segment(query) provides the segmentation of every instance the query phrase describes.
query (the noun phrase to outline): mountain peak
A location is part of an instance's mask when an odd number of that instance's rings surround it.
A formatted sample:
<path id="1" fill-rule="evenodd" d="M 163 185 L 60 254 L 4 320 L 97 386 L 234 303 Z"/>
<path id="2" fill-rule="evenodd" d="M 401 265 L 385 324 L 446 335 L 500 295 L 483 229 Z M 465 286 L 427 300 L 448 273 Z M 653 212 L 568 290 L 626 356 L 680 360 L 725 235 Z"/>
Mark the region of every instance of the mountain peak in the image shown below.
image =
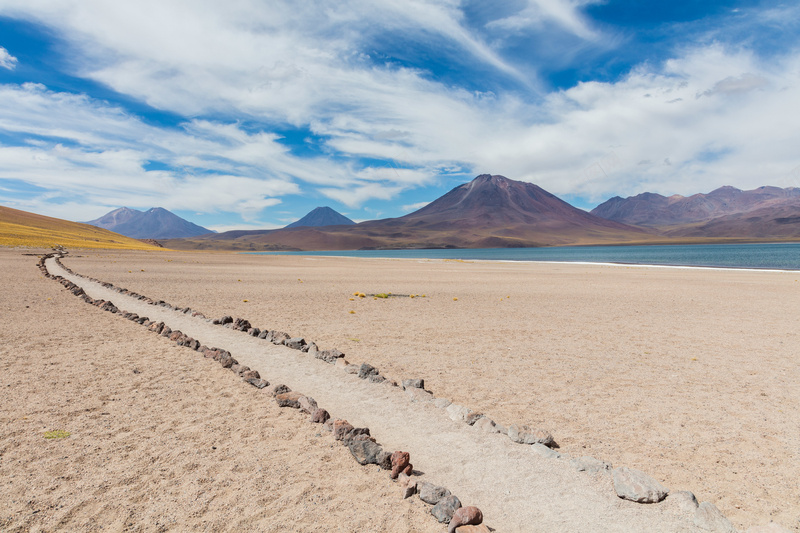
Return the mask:
<path id="1" fill-rule="evenodd" d="M 354 225 L 355 222 L 327 206 L 317 207 L 311 211 L 299 220 L 286 226 L 285 228 L 308 227 L 318 227 L 344 225 Z"/>

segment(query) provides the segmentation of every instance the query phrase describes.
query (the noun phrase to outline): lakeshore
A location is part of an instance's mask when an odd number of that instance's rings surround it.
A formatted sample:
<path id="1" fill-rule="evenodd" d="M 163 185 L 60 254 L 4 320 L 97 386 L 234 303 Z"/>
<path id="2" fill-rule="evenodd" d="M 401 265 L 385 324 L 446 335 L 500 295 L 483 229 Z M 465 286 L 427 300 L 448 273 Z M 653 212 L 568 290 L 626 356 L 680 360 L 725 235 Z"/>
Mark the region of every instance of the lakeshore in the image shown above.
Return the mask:
<path id="1" fill-rule="evenodd" d="M 796 494 L 798 430 L 798 363 L 796 326 L 798 273 L 645 269 L 591 265 L 368 259 L 207 254 L 80 251 L 64 261 L 77 271 L 153 297 L 202 310 L 207 316 L 239 315 L 259 326 L 283 330 L 344 351 L 351 362 L 371 362 L 390 378 L 422 377 L 433 393 L 483 412 L 503 424 L 524 423 L 550 430 L 563 451 L 575 456 L 588 455 L 645 471 L 673 490 L 691 490 L 702 500 L 712 501 L 740 528 L 773 520 L 785 527 L 796 527 L 798 504 L 786 494 Z M 353 297 L 354 292 L 418 296 L 378 299 Z"/>

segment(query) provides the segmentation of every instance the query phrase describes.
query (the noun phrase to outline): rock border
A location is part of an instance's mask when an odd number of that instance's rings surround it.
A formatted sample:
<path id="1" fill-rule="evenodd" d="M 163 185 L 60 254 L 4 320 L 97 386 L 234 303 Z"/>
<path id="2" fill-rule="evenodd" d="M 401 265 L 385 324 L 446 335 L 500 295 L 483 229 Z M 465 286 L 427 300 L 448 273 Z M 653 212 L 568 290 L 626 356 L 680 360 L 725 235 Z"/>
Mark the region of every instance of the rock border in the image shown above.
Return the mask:
<path id="1" fill-rule="evenodd" d="M 388 452 L 371 436 L 369 428 L 355 428 L 344 419 L 335 419 L 312 398 L 281 384 L 271 384 L 260 376 L 259 372 L 239 363 L 230 352 L 221 348 L 209 347 L 178 330 L 173 330 L 162 321 L 157 322 L 119 308 L 111 301 L 91 298 L 81 287 L 61 276 L 51 275 L 44 264 L 47 259 L 54 258 L 58 265 L 71 274 L 140 300 L 204 319 L 204 315 L 189 308 L 180 308 L 116 287 L 112 284 L 80 275 L 63 265 L 60 260 L 67 251 L 42 255 L 37 265 L 44 276 L 62 284 L 66 290 L 91 305 L 146 327 L 150 331 L 182 346 L 220 363 L 223 368 L 229 369 L 246 383 L 274 397 L 279 407 L 298 409 L 308 415 L 309 422 L 322 425 L 323 429 L 331 432 L 335 440 L 347 447 L 356 461 L 362 465 L 378 465 L 382 470 L 392 471 L 390 478 L 402 487 L 405 499 L 419 493 L 417 481 L 413 478 L 421 477 L 421 473 L 415 471 L 409 462 L 410 454 L 402 451 Z M 483 515 L 477 507 L 467 507 L 468 513 L 455 514 L 462 507 L 459 499 L 442 487 L 435 488 L 448 497 L 432 500 L 421 496 L 420 500 L 431 505 L 431 515 L 441 523 L 448 523 L 449 533 L 467 531 L 461 526 L 472 527 L 468 531 L 479 533 L 488 533 L 492 530 L 482 523 Z M 264 336 L 246 320 L 223 317 L 223 321 L 207 321 L 224 325 L 251 335 L 306 352 L 310 346 L 301 338 L 291 338 L 288 334 L 270 331 Z M 345 356 L 336 349 L 316 352 L 323 355 L 316 357 L 332 364 Z M 381 380 L 369 379 L 377 383 L 386 381 L 373 367 L 363 364 L 370 369 L 363 378 L 381 377 Z M 430 483 L 424 482 L 420 485 L 436 487 Z"/>

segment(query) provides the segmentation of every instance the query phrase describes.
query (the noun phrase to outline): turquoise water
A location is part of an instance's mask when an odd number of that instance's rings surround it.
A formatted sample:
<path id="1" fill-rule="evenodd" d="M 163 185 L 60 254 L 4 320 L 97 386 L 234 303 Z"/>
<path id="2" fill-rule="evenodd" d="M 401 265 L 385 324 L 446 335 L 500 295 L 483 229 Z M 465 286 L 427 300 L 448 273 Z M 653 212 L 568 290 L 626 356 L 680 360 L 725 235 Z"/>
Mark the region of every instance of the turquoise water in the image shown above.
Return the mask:
<path id="1" fill-rule="evenodd" d="M 800 243 L 770 243 L 766 244 L 663 245 L 633 246 L 593 246 L 571 247 L 493 249 L 468 249 L 374 250 L 293 252 L 255 252 L 254 255 L 302 255 L 382 258 L 415 258 L 483 260 L 584 262 L 717 267 L 800 270 Z"/>

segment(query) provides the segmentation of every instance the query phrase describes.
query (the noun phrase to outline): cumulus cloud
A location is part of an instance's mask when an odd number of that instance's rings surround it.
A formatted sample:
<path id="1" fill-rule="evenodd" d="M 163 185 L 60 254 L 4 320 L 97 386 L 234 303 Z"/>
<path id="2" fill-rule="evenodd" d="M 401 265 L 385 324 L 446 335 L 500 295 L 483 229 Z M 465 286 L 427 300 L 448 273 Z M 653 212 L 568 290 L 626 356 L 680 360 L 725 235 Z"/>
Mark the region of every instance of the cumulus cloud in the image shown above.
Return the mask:
<path id="1" fill-rule="evenodd" d="M 18 59 L 10 54 L 4 47 L 0 46 L 0 68 L 4 68 L 10 70 L 14 70 L 18 62 Z"/>

